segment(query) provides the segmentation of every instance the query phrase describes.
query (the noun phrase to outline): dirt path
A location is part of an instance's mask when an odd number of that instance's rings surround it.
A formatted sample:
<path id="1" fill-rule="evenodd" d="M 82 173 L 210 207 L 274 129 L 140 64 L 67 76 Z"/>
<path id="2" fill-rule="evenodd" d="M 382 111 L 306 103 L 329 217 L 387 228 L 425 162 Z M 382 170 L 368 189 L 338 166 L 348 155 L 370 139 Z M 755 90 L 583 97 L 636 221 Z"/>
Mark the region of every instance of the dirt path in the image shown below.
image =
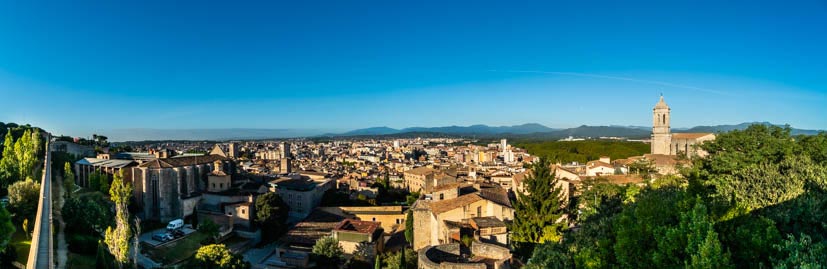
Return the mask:
<path id="1" fill-rule="evenodd" d="M 68 246 L 65 239 L 65 224 L 62 218 L 61 210 L 64 203 L 64 193 L 63 180 L 62 175 L 57 175 L 56 178 L 58 179 L 56 183 L 55 190 L 57 190 L 58 198 L 56 199 L 57 203 L 57 210 L 53 212 L 53 217 L 57 220 L 59 227 L 59 232 L 57 238 L 57 248 L 56 252 L 57 268 L 62 269 L 67 267 L 68 255 Z"/>

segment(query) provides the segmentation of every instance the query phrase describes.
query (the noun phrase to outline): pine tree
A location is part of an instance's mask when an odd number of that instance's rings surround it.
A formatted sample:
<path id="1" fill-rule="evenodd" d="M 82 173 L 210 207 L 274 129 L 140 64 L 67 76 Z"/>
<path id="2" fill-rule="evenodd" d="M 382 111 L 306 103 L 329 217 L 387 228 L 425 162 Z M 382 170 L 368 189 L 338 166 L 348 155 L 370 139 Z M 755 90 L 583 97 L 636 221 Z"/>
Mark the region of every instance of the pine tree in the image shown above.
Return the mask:
<path id="1" fill-rule="evenodd" d="M 518 200 L 514 201 L 515 218 L 510 228 L 512 235 L 512 245 L 519 256 L 528 257 L 536 244 L 547 242 L 558 242 L 562 237 L 562 230 L 566 227 L 564 222 L 558 222 L 564 214 L 563 189 L 557 185 L 557 180 L 552 170 L 548 159 L 542 158 L 531 166 L 531 171 L 524 181 L 526 193 L 517 193 Z"/>

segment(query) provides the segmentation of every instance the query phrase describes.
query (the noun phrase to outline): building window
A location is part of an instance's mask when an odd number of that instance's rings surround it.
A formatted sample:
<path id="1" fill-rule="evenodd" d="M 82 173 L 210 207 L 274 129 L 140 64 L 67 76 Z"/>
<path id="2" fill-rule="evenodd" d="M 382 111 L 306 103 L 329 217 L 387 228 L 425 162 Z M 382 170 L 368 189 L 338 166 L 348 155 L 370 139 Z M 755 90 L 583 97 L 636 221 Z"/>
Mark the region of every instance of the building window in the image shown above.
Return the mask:
<path id="1" fill-rule="evenodd" d="M 246 210 L 244 209 L 242 209 L 241 212 L 242 214 L 246 214 Z"/>
<path id="2" fill-rule="evenodd" d="M 477 217 L 480 217 L 481 215 L 481 206 L 478 206 L 477 209 Z"/>
<path id="3" fill-rule="evenodd" d="M 444 200 L 444 194 L 442 193 L 441 192 L 439 198 L 440 196 L 440 200 Z"/>

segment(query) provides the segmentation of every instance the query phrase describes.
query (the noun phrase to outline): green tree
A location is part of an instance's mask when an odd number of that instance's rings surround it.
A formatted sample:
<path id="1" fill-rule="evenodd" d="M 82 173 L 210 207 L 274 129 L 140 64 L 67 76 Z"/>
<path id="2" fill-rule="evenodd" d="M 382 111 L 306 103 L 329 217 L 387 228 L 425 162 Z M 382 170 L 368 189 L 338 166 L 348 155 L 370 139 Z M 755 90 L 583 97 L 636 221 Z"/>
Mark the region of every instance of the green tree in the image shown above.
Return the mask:
<path id="1" fill-rule="evenodd" d="M 75 181 L 75 177 L 72 171 L 70 162 L 65 162 L 64 169 L 63 184 L 65 197 L 67 200 L 72 198 L 73 195 L 77 188 Z"/>
<path id="2" fill-rule="evenodd" d="M 337 265 L 341 261 L 343 257 L 343 249 L 339 244 L 338 240 L 330 236 L 325 236 L 318 240 L 315 244 L 312 249 L 312 253 L 318 258 L 317 261 L 320 265 L 329 267 Z"/>
<path id="3" fill-rule="evenodd" d="M 794 235 L 788 235 L 788 239 L 781 244 L 775 246 L 776 249 L 780 251 L 780 258 L 774 260 L 774 268 L 784 269 L 789 268 L 799 268 L 816 269 L 827 268 L 827 244 L 823 243 L 813 243 L 811 237 L 802 233 L 797 241 Z"/>
<path id="4" fill-rule="evenodd" d="M 5 188 L 7 187 L 17 180 L 17 174 L 18 176 L 17 167 L 17 156 L 14 151 L 14 142 L 12 133 L 9 129 L 5 136 L 4 144 L 2 154 L 2 159 L 0 159 L 0 187 Z"/>
<path id="5" fill-rule="evenodd" d="M 718 238 L 718 235 L 713 226 L 714 223 L 710 220 L 706 207 L 700 198 L 696 198 L 695 205 L 692 211 L 682 216 L 681 226 L 684 230 L 687 240 L 685 252 L 690 257 L 686 267 L 693 268 L 731 268 L 732 266 L 729 258 L 729 254 L 724 252 L 723 248 Z"/>
<path id="6" fill-rule="evenodd" d="M 193 261 L 196 264 L 192 267 L 212 269 L 246 269 L 251 267 L 250 263 L 243 260 L 243 259 L 240 255 L 232 253 L 224 244 L 211 244 L 200 247 L 196 253 Z"/>
<path id="7" fill-rule="evenodd" d="M 100 193 L 94 193 L 81 196 L 73 197 L 66 200 L 61 210 L 61 214 L 66 224 L 66 231 L 71 233 L 84 234 L 103 234 L 107 228 L 113 223 L 113 217 L 110 209 L 110 201 L 107 201 Z"/>
<path id="8" fill-rule="evenodd" d="M 210 242 L 214 242 L 216 240 L 220 233 L 219 228 L 220 230 L 220 226 L 211 220 L 207 219 L 203 221 L 198 225 L 198 231 L 208 236 L 208 238 Z"/>
<path id="9" fill-rule="evenodd" d="M 33 134 L 30 129 L 26 129 L 23 134 L 14 144 L 14 152 L 18 166 L 17 172 L 20 179 L 29 177 L 34 175 L 33 171 L 39 159 L 40 147 L 40 138 L 39 131 L 35 130 Z"/>
<path id="10" fill-rule="evenodd" d="M 525 269 L 535 269 L 558 268 L 573 268 L 573 265 L 569 256 L 565 248 L 561 244 L 554 242 L 545 242 L 547 243 L 540 244 L 535 248 L 533 254 L 526 264 Z"/>
<path id="11" fill-rule="evenodd" d="M 9 196 L 9 208 L 11 212 L 15 213 L 18 221 L 22 221 L 22 219 L 27 218 L 31 219 L 35 217 L 40 195 L 40 184 L 30 179 L 22 181 L 18 181 L 14 183 L 8 188 Z"/>
<path id="12" fill-rule="evenodd" d="M 97 170 L 96 170 L 89 174 L 88 179 L 89 183 L 88 187 L 92 190 L 96 191 L 100 191 L 101 189 L 101 178 L 104 177 L 103 173 Z M 101 193 L 105 193 L 107 192 L 103 192 Z"/>
<path id="13" fill-rule="evenodd" d="M 563 217 L 565 208 L 563 192 L 556 179 L 548 159 L 542 158 L 532 166 L 531 171 L 524 181 L 526 191 L 530 194 L 518 193 L 516 200 L 512 202 L 515 210 L 515 217 L 510 227 L 512 245 L 519 256 L 524 257 L 531 255 L 535 244 L 550 242 L 558 242 L 562 237 L 563 230 L 566 226 L 565 221 L 558 221 Z"/>
<path id="14" fill-rule="evenodd" d="M 12 222 L 11 215 L 7 209 L 3 206 L 0 206 L 0 250 L 5 250 L 9 243 L 13 233 L 15 232 L 15 228 Z"/>
<path id="15" fill-rule="evenodd" d="M 255 202 L 256 216 L 256 220 L 262 229 L 262 240 L 266 243 L 274 240 L 286 231 L 286 223 L 289 212 L 289 208 L 287 204 L 283 202 L 279 195 L 273 192 L 269 192 L 258 197 Z"/>
<path id="16" fill-rule="evenodd" d="M 114 257 L 117 264 L 121 267 L 128 262 L 129 246 L 129 242 L 132 237 L 127 206 L 132 194 L 133 188 L 129 183 L 124 181 L 121 174 L 116 174 L 109 192 L 111 201 L 114 202 L 116 215 L 115 220 L 115 227 L 109 226 L 104 234 L 105 242 L 110 252 Z"/>
<path id="17" fill-rule="evenodd" d="M 405 222 L 405 238 L 407 242 L 407 244 L 413 244 L 414 242 L 414 229 L 413 224 L 414 226 L 413 212 L 412 210 L 408 210 Z"/>
<path id="18" fill-rule="evenodd" d="M 417 263 L 416 252 L 409 248 L 405 248 L 399 251 L 389 252 L 383 253 L 382 261 L 383 265 L 382 266 L 383 269 L 398 269 L 413 268 L 417 268 Z"/>

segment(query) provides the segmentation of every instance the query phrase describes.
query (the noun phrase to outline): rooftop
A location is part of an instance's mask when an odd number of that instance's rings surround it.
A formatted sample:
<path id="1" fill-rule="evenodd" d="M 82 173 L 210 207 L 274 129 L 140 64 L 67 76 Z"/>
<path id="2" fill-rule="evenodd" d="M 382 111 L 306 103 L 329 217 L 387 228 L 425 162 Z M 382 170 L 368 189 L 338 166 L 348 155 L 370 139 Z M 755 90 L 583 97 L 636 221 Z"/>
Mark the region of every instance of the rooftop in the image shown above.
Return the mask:
<path id="1" fill-rule="evenodd" d="M 371 234 L 375 233 L 378 228 L 379 228 L 381 224 L 380 222 L 366 221 L 351 219 L 345 219 L 340 222 L 333 230 L 340 231 L 345 231 L 361 233 L 366 234 Z"/>

